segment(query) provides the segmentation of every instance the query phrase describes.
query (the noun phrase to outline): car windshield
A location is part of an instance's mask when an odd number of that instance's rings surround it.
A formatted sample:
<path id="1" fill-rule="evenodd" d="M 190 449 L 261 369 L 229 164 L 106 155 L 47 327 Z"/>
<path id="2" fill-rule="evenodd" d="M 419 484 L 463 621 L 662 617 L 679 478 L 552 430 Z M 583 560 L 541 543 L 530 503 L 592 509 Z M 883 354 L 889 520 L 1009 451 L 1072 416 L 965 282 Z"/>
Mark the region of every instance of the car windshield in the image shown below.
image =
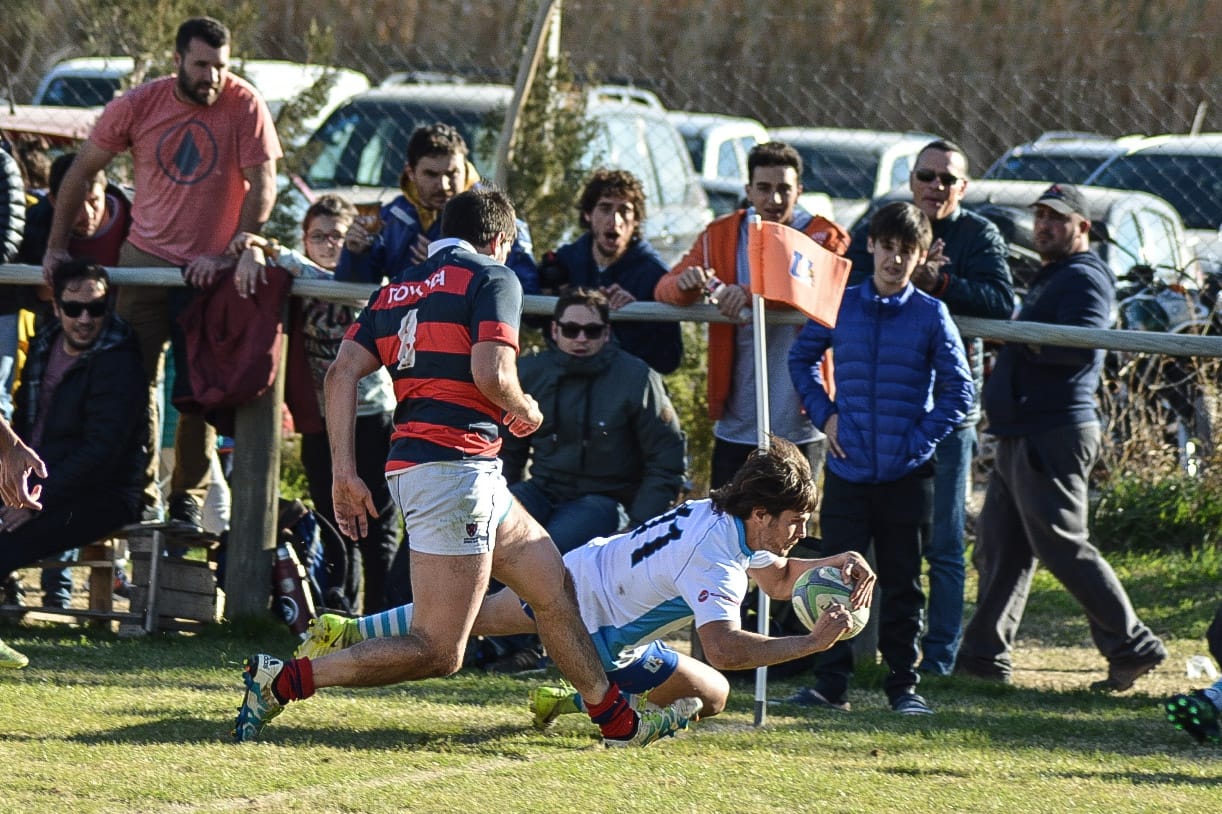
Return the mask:
<path id="1" fill-rule="evenodd" d="M 49 83 L 39 103 L 45 105 L 80 107 L 89 107 L 102 106 L 108 103 L 114 98 L 120 87 L 120 79 L 110 77 L 75 76 L 62 76 Z"/>
<path id="2" fill-rule="evenodd" d="M 1108 156 L 1060 155 L 1041 155 L 1016 155 L 1007 157 L 989 170 L 983 177 L 993 179 L 1081 183 L 1105 161 Z"/>
<path id="3" fill-rule="evenodd" d="M 1190 229 L 1217 230 L 1222 222 L 1222 155 L 1185 155 L 1138 153 L 1120 157 L 1100 170 L 1090 181 L 1092 185 L 1144 191 L 1163 198 L 1179 211 L 1185 226 Z"/>
<path id="4" fill-rule="evenodd" d="M 704 155 L 705 143 L 703 134 L 696 132 L 689 134 L 681 134 L 694 166 L 699 174 L 702 170 L 704 162 Z"/>
<path id="5" fill-rule="evenodd" d="M 407 143 L 413 131 L 419 126 L 441 121 L 452 125 L 460 132 L 472 151 L 470 158 L 482 174 L 491 173 L 498 129 L 503 119 L 502 111 L 459 110 L 434 108 L 411 102 L 377 101 L 360 101 L 345 105 L 332 114 L 311 140 L 310 157 L 305 176 L 307 182 L 314 190 L 348 186 L 364 186 L 397 188 L 406 160 Z"/>
<path id="6" fill-rule="evenodd" d="M 824 192 L 833 198 L 848 199 L 871 199 L 874 194 L 879 161 L 879 155 L 868 150 L 807 145 L 794 145 L 802 157 L 803 163 L 802 184 L 805 192 Z"/>

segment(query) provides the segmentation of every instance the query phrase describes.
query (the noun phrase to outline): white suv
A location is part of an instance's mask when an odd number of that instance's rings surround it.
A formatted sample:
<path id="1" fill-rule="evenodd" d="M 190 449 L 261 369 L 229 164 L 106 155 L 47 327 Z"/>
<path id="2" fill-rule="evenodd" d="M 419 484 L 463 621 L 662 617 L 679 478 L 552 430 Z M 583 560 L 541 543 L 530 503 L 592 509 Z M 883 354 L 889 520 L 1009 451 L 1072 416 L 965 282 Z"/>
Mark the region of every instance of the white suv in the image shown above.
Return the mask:
<path id="1" fill-rule="evenodd" d="M 747 157 L 753 147 L 769 140 L 767 131 L 760 122 L 753 119 L 716 114 L 679 111 L 670 111 L 667 116 L 676 126 L 681 134 L 715 214 L 722 215 L 739 208 L 748 181 Z"/>

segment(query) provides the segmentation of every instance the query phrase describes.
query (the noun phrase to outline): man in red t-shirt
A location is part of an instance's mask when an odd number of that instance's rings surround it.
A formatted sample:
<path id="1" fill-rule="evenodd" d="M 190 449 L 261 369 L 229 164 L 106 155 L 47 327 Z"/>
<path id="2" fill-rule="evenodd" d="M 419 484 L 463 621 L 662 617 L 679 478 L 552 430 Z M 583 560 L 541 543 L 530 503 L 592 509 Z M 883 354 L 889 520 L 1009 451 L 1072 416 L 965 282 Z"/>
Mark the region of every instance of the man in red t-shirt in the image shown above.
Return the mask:
<path id="1" fill-rule="evenodd" d="M 141 85 L 108 104 L 63 182 L 43 264 L 46 276 L 66 257 L 73 219 L 88 192 L 90 180 L 123 150 L 132 153 L 136 190 L 130 234 L 121 249 L 119 266 L 180 268 L 189 287 L 206 288 L 233 259 L 224 257 L 226 246 L 240 232 L 257 233 L 270 215 L 275 198 L 275 161 L 283 155 L 267 105 L 251 85 L 229 73 L 229 29 L 213 18 L 199 17 L 185 21 L 177 32 L 174 75 Z M 188 382 L 186 356 L 176 318 L 193 295 L 192 289 L 127 287 L 119 292 L 118 313 L 135 329 L 153 388 L 163 375 L 162 355 L 168 338 L 173 341 L 177 382 Z M 199 497 L 206 485 L 216 436 L 200 415 L 183 414 L 177 429 L 175 470 L 171 481 L 170 518 L 199 525 Z M 161 501 L 156 486 L 155 444 L 147 475 L 146 505 L 155 506 Z M 156 416 L 149 429 L 152 440 L 158 437 Z"/>

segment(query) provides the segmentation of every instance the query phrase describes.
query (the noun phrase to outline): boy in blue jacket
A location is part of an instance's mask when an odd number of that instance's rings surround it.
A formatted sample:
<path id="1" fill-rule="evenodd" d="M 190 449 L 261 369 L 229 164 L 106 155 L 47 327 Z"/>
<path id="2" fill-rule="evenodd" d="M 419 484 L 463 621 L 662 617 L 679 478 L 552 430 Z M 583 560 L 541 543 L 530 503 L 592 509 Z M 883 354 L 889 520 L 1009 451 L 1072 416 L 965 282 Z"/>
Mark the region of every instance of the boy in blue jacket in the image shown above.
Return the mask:
<path id="1" fill-rule="evenodd" d="M 884 684 L 891 709 L 904 714 L 932 714 L 932 709 L 916 691 L 919 679 L 916 667 L 924 596 L 919 582 L 922 546 L 932 524 L 935 446 L 963 420 L 973 398 L 973 383 L 962 343 L 945 305 L 909 283 L 914 269 L 925 260 L 933 234 L 927 215 L 910 203 L 897 202 L 880 209 L 870 221 L 867 245 L 875 265 L 872 279 L 845 290 L 835 329 L 809 322 L 801 331 L 789 355 L 790 373 L 810 420 L 828 435 L 828 453 L 820 515 L 824 554 L 874 547 L 880 589 L 879 648 L 890 671 Z M 842 641 L 815 659 L 816 686 L 799 690 L 791 702 L 849 712 L 847 689 L 853 670 L 852 649 Z M 829 396 L 820 363 L 827 350 L 834 351 L 834 399 Z"/>

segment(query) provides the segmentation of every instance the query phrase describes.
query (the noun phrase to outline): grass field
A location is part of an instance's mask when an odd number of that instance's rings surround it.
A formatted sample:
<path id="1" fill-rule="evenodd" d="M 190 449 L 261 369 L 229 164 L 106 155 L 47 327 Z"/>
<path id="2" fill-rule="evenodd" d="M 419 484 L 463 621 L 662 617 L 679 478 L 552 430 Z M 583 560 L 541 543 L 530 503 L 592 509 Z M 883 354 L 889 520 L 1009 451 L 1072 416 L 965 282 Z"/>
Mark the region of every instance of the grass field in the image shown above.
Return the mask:
<path id="1" fill-rule="evenodd" d="M 871 812 L 1222 812 L 1222 749 L 1200 747 L 1160 719 L 1159 700 L 1190 685 L 1183 671 L 1187 657 L 1205 652 L 1201 637 L 1221 594 L 1222 554 L 1212 549 L 1206 555 L 1129 555 L 1112 559 L 1143 617 L 1168 643 L 1172 659 L 1127 694 L 1099 697 L 1084 688 L 1106 670 L 1071 599 L 1045 574 L 1038 575 L 1016 660 L 1015 686 L 1003 687 L 962 679 L 932 680 L 921 686 L 938 714 L 918 719 L 897 716 L 885 708 L 877 668 L 858 674 L 849 715 L 773 705 L 765 729 L 753 729 L 751 683 L 737 683 L 728 712 L 643 751 L 603 750 L 593 726 L 578 716 L 563 717 L 552 735 L 533 732 L 525 712 L 526 691 L 540 678 L 495 677 L 466 672 L 451 678 L 375 690 L 327 691 L 285 711 L 255 744 L 233 745 L 227 737 L 240 696 L 240 664 L 254 650 L 288 654 L 293 642 L 281 627 L 221 628 L 199 635 L 128 640 L 65 626 L 0 623 L 0 637 L 29 655 L 32 665 L 23 671 L 0 671 L 0 811 L 7 812 L 458 812 Z M 790 693 L 797 682 L 772 682 L 773 698 Z"/>

